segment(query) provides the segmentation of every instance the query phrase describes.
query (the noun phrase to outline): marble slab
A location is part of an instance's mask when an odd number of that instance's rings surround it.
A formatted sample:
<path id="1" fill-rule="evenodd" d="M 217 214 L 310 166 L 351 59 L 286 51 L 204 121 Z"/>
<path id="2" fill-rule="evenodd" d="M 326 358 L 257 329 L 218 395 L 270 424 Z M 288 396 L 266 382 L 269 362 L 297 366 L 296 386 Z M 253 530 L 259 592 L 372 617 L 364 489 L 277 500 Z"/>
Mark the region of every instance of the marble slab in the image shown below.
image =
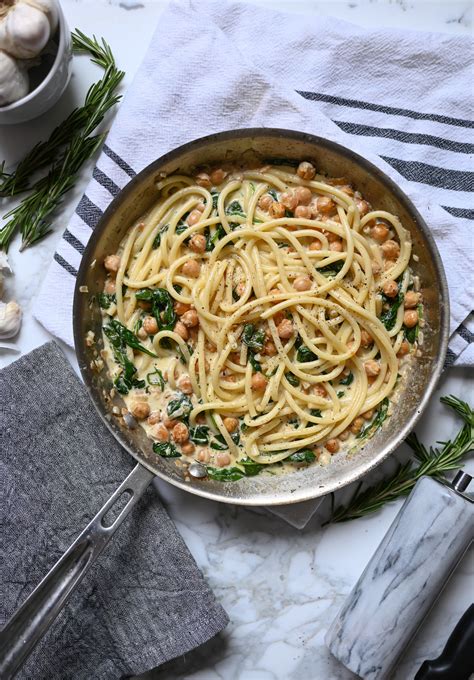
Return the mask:
<path id="1" fill-rule="evenodd" d="M 321 518 L 328 515 L 328 500 L 301 532 L 275 517 L 245 509 L 216 504 L 187 494 L 159 481 L 158 488 L 181 534 L 232 621 L 222 636 L 207 647 L 148 676 L 160 680 L 349 680 L 356 677 L 332 656 L 324 643 L 325 632 L 383 537 L 401 504 L 395 503 L 374 516 L 346 524 L 321 527 Z M 367 26 L 388 26 L 470 34 L 472 27 L 472 7 L 468 1 L 394 0 L 255 0 L 260 4 L 286 11 L 304 12 L 313 17 L 321 12 Z M 125 85 L 129 84 L 144 54 L 166 1 L 124 0 L 61 0 L 69 25 L 107 38 L 126 73 Z M 7 279 L 7 292 L 24 306 L 24 324 L 20 335 L 10 351 L 0 350 L 0 368 L 16 358 L 13 349 L 25 353 L 50 338 L 32 316 L 35 294 L 51 260 L 57 241 L 86 185 L 91 168 L 85 169 L 74 191 L 69 195 L 56 219 L 56 231 L 36 247 L 19 255 L 17 241 L 12 245 L 9 255 L 15 274 Z M 438 655 L 448 634 L 463 613 L 474 575 L 473 553 L 464 559 L 395 672 L 395 680 L 411 680 L 424 659 Z M 0 158 L 12 163 L 20 159 L 33 144 L 47 135 L 80 102 L 98 72 L 84 57 L 74 63 L 74 76 L 58 107 L 29 126 L 0 128 Z M 437 396 L 451 392 L 472 399 L 472 375 L 454 368 L 442 381 L 417 430 L 426 443 L 448 438 L 457 431 L 458 424 L 437 401 Z M 372 481 L 393 469 L 394 461 L 388 461 L 369 477 Z M 76 365 L 72 350 L 64 348 L 72 363 Z M 407 456 L 407 450 L 402 448 L 396 457 Z M 474 465 L 465 467 L 474 475 Z"/>

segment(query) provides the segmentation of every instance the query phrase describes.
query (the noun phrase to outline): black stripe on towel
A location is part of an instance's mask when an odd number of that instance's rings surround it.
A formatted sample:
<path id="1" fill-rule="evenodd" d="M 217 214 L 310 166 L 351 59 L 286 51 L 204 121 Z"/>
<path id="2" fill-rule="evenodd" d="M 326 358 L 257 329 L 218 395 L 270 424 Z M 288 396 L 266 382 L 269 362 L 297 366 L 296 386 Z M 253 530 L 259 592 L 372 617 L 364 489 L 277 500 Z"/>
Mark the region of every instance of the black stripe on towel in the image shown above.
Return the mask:
<path id="1" fill-rule="evenodd" d="M 443 123 L 450 125 L 469 128 L 474 128 L 474 121 L 450 117 L 437 114 L 429 114 L 401 108 L 381 105 L 363 101 L 333 96 L 320 93 L 305 91 L 298 91 L 296 92 L 306 99 L 314 101 L 322 101 L 352 108 L 356 108 L 375 111 L 389 114 L 403 116 L 421 120 L 428 120 Z"/>
<path id="2" fill-rule="evenodd" d="M 127 174 L 131 177 L 135 177 L 136 173 L 130 165 L 129 165 L 109 147 L 104 143 L 103 148 L 104 153 L 112 160 Z"/>
<path id="3" fill-rule="evenodd" d="M 447 212 L 456 217 L 474 220 L 474 209 L 461 208 L 442 206 Z"/>
<path id="4" fill-rule="evenodd" d="M 457 328 L 457 333 L 469 344 L 471 344 L 474 340 L 474 333 L 470 331 L 467 327 L 462 324 Z"/>
<path id="5" fill-rule="evenodd" d="M 60 255 L 56 252 L 54 255 L 54 260 L 63 268 L 70 274 L 74 277 L 77 277 L 77 270 L 71 265 Z"/>
<path id="6" fill-rule="evenodd" d="M 456 191 L 474 191 L 474 173 L 442 168 L 417 161 L 409 161 L 383 156 L 380 157 L 397 170 L 403 176 L 408 180 L 444 189 Z"/>
<path id="7" fill-rule="evenodd" d="M 95 167 L 93 171 L 93 178 L 102 186 L 113 196 L 117 196 L 120 191 L 120 187 L 114 182 L 102 171 L 96 167 Z"/>
<path id="8" fill-rule="evenodd" d="M 447 350 L 446 358 L 444 364 L 444 368 L 447 368 L 453 365 L 457 357 L 457 356 L 449 347 Z"/>
<path id="9" fill-rule="evenodd" d="M 474 144 L 462 143 L 431 135 L 406 132 L 390 128 L 382 128 L 343 121 L 335 120 L 336 125 L 346 133 L 363 136 L 387 138 L 396 140 L 404 143 L 426 145 L 454 152 L 466 154 L 474 154 Z"/>
<path id="10" fill-rule="evenodd" d="M 76 250 L 82 255 L 86 247 L 82 244 L 67 228 L 63 234 L 63 239 L 67 242 Z"/>
<path id="11" fill-rule="evenodd" d="M 84 194 L 79 203 L 76 209 L 76 212 L 81 219 L 93 230 L 101 218 L 104 213 Z"/>

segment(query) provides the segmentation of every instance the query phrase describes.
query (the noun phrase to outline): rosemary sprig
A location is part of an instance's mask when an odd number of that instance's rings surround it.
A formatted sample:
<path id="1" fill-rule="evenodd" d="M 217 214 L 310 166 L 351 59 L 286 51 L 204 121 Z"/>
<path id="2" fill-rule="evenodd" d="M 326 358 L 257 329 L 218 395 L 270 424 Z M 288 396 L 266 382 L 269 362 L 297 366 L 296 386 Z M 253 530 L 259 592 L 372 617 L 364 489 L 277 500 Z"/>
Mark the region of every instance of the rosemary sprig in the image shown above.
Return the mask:
<path id="1" fill-rule="evenodd" d="M 59 205 L 65 193 L 71 189 L 82 166 L 95 152 L 101 144 L 105 135 L 92 135 L 107 113 L 121 98 L 116 91 L 124 75 L 116 66 L 112 52 L 106 41 L 88 37 L 77 29 L 72 35 L 74 52 L 89 54 L 92 62 L 105 69 L 103 77 L 89 89 L 83 106 L 76 109 L 53 131 L 49 139 L 36 145 L 17 167 L 13 173 L 5 173 L 2 166 L 0 170 L 0 196 L 12 196 L 31 188 L 31 193 L 4 217 L 9 221 L 0 229 L 0 249 L 7 249 L 13 235 L 19 230 L 22 235 L 22 250 L 41 239 L 51 231 L 50 216 Z M 30 185 L 31 175 L 53 163 L 47 175 Z"/>
<path id="2" fill-rule="evenodd" d="M 441 397 L 441 402 L 453 409 L 455 413 L 463 419 L 464 424 L 454 440 L 445 442 L 438 442 L 442 448 L 426 448 L 418 439 L 415 433 L 410 434 L 406 440 L 413 452 L 418 465 L 414 465 L 415 461 L 411 460 L 400 466 L 391 477 L 363 490 L 358 489 L 347 506 L 342 505 L 335 508 L 329 521 L 333 523 L 347 521 L 365 516 L 378 510 L 385 504 L 404 496 L 408 495 L 420 477 L 427 475 L 440 480 L 446 480 L 445 473 L 460 467 L 463 458 L 474 446 L 474 410 L 465 402 L 453 396 Z"/>

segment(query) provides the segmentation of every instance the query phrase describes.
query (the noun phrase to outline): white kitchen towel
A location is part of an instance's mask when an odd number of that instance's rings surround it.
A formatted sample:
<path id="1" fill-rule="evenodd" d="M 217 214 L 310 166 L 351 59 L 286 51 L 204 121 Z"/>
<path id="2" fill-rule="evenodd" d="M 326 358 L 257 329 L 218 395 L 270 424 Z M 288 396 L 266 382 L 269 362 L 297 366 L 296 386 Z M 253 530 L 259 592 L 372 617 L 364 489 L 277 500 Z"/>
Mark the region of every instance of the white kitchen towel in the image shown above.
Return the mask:
<path id="1" fill-rule="evenodd" d="M 470 39 L 464 37 L 386 29 L 368 30 L 315 13 L 308 15 L 284 14 L 242 3 L 227 3 L 220 0 L 181 0 L 170 4 L 161 19 L 144 60 L 121 105 L 86 192 L 60 244 L 39 295 L 36 316 L 51 333 L 72 345 L 71 310 L 75 277 L 85 244 L 105 208 L 131 177 L 168 150 L 200 136 L 228 129 L 255 126 L 291 128 L 330 138 L 362 154 L 391 176 L 412 199 L 433 231 L 447 273 L 451 304 L 451 338 L 447 363 L 474 364 L 474 327 L 466 318 L 473 306 L 473 222 L 474 173 L 471 169 L 474 149 L 471 85 L 473 51 Z"/>

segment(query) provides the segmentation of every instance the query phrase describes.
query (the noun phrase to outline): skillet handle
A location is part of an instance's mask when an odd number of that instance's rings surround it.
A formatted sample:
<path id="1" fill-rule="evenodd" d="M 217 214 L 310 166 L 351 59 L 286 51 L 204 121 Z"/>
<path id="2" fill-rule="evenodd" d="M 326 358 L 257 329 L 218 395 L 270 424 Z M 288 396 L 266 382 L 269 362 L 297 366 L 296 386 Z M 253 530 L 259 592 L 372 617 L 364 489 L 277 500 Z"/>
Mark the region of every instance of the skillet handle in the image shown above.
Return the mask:
<path id="1" fill-rule="evenodd" d="M 8 680 L 14 676 L 33 649 L 49 628 L 62 609 L 67 599 L 82 579 L 122 522 L 139 500 L 154 477 L 154 474 L 138 463 L 132 471 L 65 553 L 53 567 L 8 622 L 0 634 L 0 677 L 4 680 Z M 107 513 L 124 493 L 129 496 L 124 506 L 109 525 L 105 521 Z"/>

